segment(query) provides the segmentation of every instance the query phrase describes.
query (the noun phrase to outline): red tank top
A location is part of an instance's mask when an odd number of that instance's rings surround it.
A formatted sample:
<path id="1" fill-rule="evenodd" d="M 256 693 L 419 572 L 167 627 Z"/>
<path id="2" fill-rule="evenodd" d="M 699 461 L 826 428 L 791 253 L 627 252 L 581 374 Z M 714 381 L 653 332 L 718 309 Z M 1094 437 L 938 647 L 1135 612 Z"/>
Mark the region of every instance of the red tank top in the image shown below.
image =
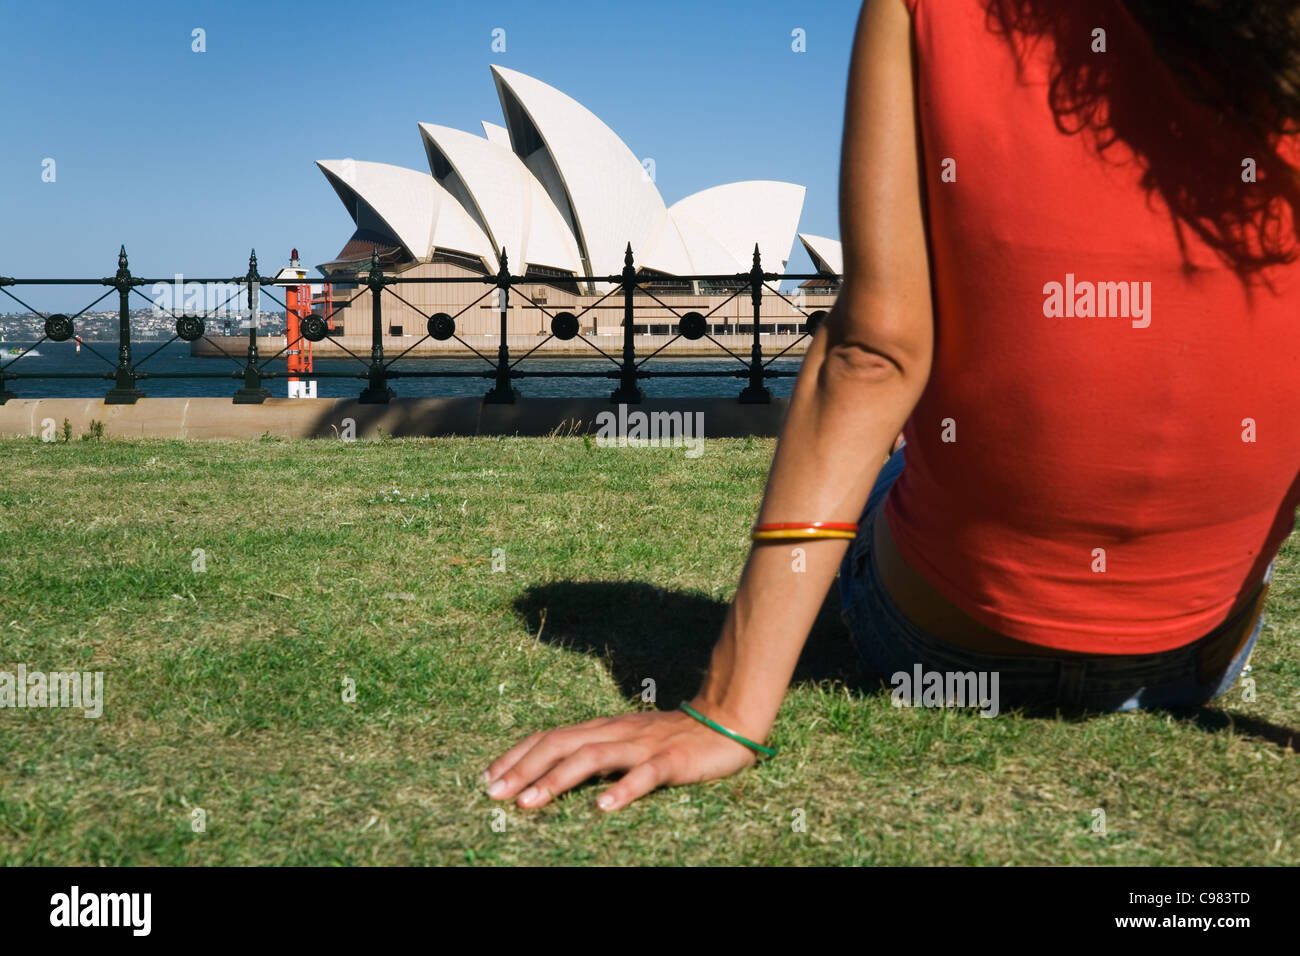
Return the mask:
<path id="1" fill-rule="evenodd" d="M 917 92 L 936 329 L 932 376 L 906 429 L 906 466 L 887 501 L 886 515 L 902 556 L 956 606 L 989 628 L 1033 644 L 1091 653 L 1152 653 L 1192 642 L 1223 622 L 1239 597 L 1252 590 L 1293 525 L 1300 485 L 1300 266 L 1277 264 L 1251 272 L 1228 265 L 1216 249 L 1293 251 L 1293 196 L 1280 186 L 1286 165 L 1233 137 L 1211 113 L 1182 96 L 1119 0 L 1007 0 L 1008 9 L 1046 8 L 1040 21 L 1007 22 L 992 15 L 994 0 L 905 0 L 912 13 L 918 67 Z M 1279 144 L 1281 154 L 1299 166 L 1294 138 Z M 1096 130 L 1076 132 L 1091 115 Z"/>

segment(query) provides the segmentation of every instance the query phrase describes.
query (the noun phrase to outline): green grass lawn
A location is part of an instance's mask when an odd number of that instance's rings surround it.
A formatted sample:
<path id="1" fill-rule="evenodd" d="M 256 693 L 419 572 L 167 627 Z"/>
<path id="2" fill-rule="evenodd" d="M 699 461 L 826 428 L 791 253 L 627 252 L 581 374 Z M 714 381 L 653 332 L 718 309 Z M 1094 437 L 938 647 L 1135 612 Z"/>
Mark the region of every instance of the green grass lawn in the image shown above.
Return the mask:
<path id="1" fill-rule="evenodd" d="M 97 720 L 63 709 L 0 710 L 0 861 L 11 864 L 1037 864 L 1300 864 L 1300 765 L 1284 740 L 1300 722 L 1300 655 L 1296 646 L 1300 572 L 1294 537 L 1281 556 L 1253 669 L 1257 699 L 1245 702 L 1240 686 L 1193 719 L 1148 712 L 1078 721 L 892 707 L 888 694 L 863 685 L 836 614 L 823 614 L 772 735 L 781 756 L 725 781 L 657 792 L 613 816 L 596 811 L 590 785 L 537 812 L 488 801 L 476 779 L 487 762 L 527 732 L 637 707 L 647 677 L 667 708 L 693 692 L 737 578 L 773 443 L 711 440 L 698 460 L 677 449 L 601 448 L 581 438 L 217 443 L 0 440 L 0 669 L 105 671 L 105 714 Z M 1106 834 L 1093 832 L 1094 810 L 1105 810 Z M 204 810 L 206 830 L 193 832 L 193 809 Z M 345 678 L 355 682 L 356 702 L 344 701 Z"/>

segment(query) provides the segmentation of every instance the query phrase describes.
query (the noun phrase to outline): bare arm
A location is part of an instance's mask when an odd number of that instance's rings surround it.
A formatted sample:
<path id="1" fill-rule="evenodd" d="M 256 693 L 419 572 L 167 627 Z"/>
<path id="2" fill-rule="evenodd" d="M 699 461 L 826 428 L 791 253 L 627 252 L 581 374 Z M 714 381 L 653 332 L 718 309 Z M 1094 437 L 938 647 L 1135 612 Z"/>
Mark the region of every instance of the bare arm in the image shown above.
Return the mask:
<path id="1" fill-rule="evenodd" d="M 866 0 L 855 37 L 848 87 L 840 185 L 840 215 L 846 277 L 835 307 L 806 354 L 775 456 L 759 517 L 760 522 L 857 520 L 884 459 L 916 403 L 928 377 L 933 340 L 930 288 L 918 164 L 909 17 L 902 0 Z M 805 541 L 806 571 L 793 572 L 790 544 L 765 544 L 752 549 L 704 682 L 692 704 L 704 714 L 753 740 L 763 740 L 769 732 L 809 632 L 847 546 L 845 541 Z M 752 763 L 753 753 L 678 712 L 631 714 L 533 735 L 494 762 L 487 773 L 497 800 L 521 795 L 521 806 L 539 806 L 595 773 L 629 771 L 600 798 L 603 809 L 618 809 L 657 786 L 722 777 Z"/>
<path id="2" fill-rule="evenodd" d="M 837 302 L 804 361 L 770 475 L 759 522 L 856 521 L 896 436 L 914 407 L 928 378 L 933 337 L 930 288 L 917 155 L 908 15 L 901 0 L 866 2 L 856 35 L 849 82 L 840 181 L 840 214 L 846 278 Z M 848 544 L 843 541 L 805 542 L 807 573 L 792 573 L 791 547 L 783 543 L 764 544 L 752 550 L 698 700 L 702 711 L 747 736 L 762 739 L 771 726 L 802 647 Z"/>

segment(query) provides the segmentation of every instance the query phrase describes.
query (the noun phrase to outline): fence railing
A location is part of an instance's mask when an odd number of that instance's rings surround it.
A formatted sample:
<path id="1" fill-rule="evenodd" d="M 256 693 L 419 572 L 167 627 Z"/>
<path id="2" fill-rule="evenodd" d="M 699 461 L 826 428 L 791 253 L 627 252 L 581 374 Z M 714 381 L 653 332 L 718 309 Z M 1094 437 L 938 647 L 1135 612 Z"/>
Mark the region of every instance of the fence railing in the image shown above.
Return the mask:
<path id="1" fill-rule="evenodd" d="M 371 296 L 371 346 L 368 360 L 334 339 L 334 344 L 362 365 L 361 371 L 312 371 L 311 378 L 364 378 L 360 402 L 387 403 L 395 394 L 389 382 L 403 378 L 480 377 L 493 382 L 484 399 L 488 403 L 513 403 L 519 396 L 513 381 L 530 377 L 609 378 L 617 383 L 609 398 L 614 403 L 639 403 L 644 398 L 639 381 L 656 377 L 733 377 L 747 380 L 738 397 L 741 403 L 767 403 L 772 398 L 766 380 L 798 373 L 770 366 L 813 332 L 828 314 L 824 309 L 807 312 L 771 284 L 786 279 L 832 278 L 823 274 L 797 275 L 763 272 L 757 245 L 749 272 L 718 275 L 672 276 L 676 280 L 726 282 L 735 290 L 706 312 L 678 310 L 655 295 L 650 287 L 665 276 L 638 274 L 629 243 L 620 275 L 587 277 L 589 282 L 613 284 L 613 288 L 577 312 L 552 311 L 516 286 L 537 283 L 537 278 L 510 275 L 504 249 L 496 275 L 444 277 L 385 275 L 375 254 L 368 272 L 357 274 L 355 294 L 339 302 L 328 316 L 315 311 L 299 321 L 299 335 L 267 359 L 259 355 L 257 305 L 262 294 L 288 310 L 288 306 L 267 289 L 283 285 L 325 284 L 329 279 L 303 279 L 287 283 L 259 274 L 255 250 L 244 276 L 188 279 L 191 283 L 233 285 L 251 304 L 245 355 L 232 355 L 206 334 L 205 320 L 223 308 L 225 301 L 207 310 L 163 309 L 175 318 L 174 336 L 138 359 L 132 345 L 130 318 L 132 294 L 152 302 L 139 288 L 173 281 L 138 277 L 131 274 L 125 248 L 120 249 L 115 276 L 95 279 L 27 279 L 0 276 L 0 292 L 45 321 L 39 341 L 0 366 L 0 404 L 19 396 L 7 386 L 28 379 L 103 378 L 113 383 L 104 398 L 107 404 L 130 404 L 146 396 L 139 383 L 160 378 L 231 378 L 243 383 L 233 394 L 234 403 L 260 403 L 271 395 L 264 382 L 286 376 L 288 372 L 268 367 L 301 345 L 302 338 L 315 343 L 329 336 L 332 316 L 368 291 Z M 11 367 L 44 341 L 64 342 L 76 336 L 76 319 L 116 292 L 118 299 L 118 351 L 116 363 L 82 340 L 81 344 L 111 367 L 103 372 L 11 371 Z M 204 339 L 237 365 L 228 372 L 161 372 L 143 368 L 149 360 L 177 339 L 188 342 Z M 482 295 L 455 313 L 425 313 L 402 296 L 397 287 L 416 283 L 478 283 L 487 287 Z M 547 371 L 519 366 L 549 340 L 579 340 L 614 366 L 608 370 Z M 396 363 L 429 338 L 444 342 L 452 339 L 488 364 L 486 370 L 466 371 L 393 368 Z M 740 368 L 686 371 L 645 366 L 678 338 L 707 341 L 738 362 Z M 46 314 L 30 306 L 11 290 L 27 286 L 83 286 L 108 286 L 108 290 L 76 314 Z M 747 293 L 752 301 L 752 341 L 747 360 L 710 335 L 708 318 L 732 300 Z M 457 335 L 456 319 L 495 292 L 499 292 L 500 338 L 495 361 Z M 385 294 L 393 297 L 426 319 L 426 335 L 391 359 L 385 356 L 382 311 Z M 581 317 L 611 296 L 623 295 L 622 353 L 613 356 L 579 333 Z M 804 319 L 796 339 L 772 356 L 765 356 L 761 336 L 761 307 L 766 295 L 779 296 Z M 511 291 L 550 319 L 550 333 L 519 357 L 510 355 L 507 321 Z M 637 356 L 634 323 L 637 298 L 652 300 L 676 318 L 672 337 L 647 355 Z"/>

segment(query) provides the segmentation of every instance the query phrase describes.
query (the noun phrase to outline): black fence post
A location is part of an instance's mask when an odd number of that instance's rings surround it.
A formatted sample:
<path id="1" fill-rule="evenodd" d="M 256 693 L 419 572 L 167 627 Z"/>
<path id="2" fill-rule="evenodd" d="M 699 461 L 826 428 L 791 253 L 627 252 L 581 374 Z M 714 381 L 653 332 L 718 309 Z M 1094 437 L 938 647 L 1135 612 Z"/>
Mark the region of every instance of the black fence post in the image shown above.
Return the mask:
<path id="1" fill-rule="evenodd" d="M 16 394 L 6 388 L 5 380 L 3 356 L 0 356 L 0 405 L 4 404 L 10 399 L 17 398 Z M 0 287 L 7 285 L 12 284 L 12 278 L 0 276 Z"/>
<path id="2" fill-rule="evenodd" d="M 115 384 L 105 397 L 105 404 L 133 404 L 145 394 L 134 386 L 138 376 L 131 363 L 130 320 L 130 306 L 129 297 L 133 284 L 124 245 L 120 249 L 116 276 L 110 280 L 105 280 L 105 284 L 112 285 L 117 289 L 119 296 L 119 362 L 114 373 Z"/>
<path id="3" fill-rule="evenodd" d="M 260 404 L 271 394 L 262 384 L 262 372 L 260 368 L 257 342 L 260 284 L 255 250 L 251 250 L 248 269 L 245 279 L 249 308 L 249 342 L 247 352 L 247 360 L 244 372 L 244 386 L 235 393 L 232 403 L 241 404 Z"/>
<path id="4" fill-rule="evenodd" d="M 497 277 L 499 300 L 500 337 L 494 387 L 486 394 L 484 401 L 490 404 L 512 404 L 520 397 L 518 391 L 513 388 L 511 382 L 508 343 L 508 321 L 509 293 L 511 282 L 506 249 L 503 247 L 500 254 L 500 265 Z"/>
<path id="5" fill-rule="evenodd" d="M 375 404 L 387 404 L 395 395 L 387 381 L 387 370 L 384 362 L 382 316 L 382 291 L 386 281 L 379 263 L 377 249 L 373 249 L 371 263 L 366 282 L 372 294 L 372 337 L 371 360 L 367 375 L 368 383 L 359 398 L 360 403 Z"/>
<path id="6" fill-rule="evenodd" d="M 750 273 L 753 314 L 753 334 L 749 375 L 749 383 L 742 391 L 739 397 L 740 404 L 765 404 L 771 402 L 771 393 L 764 383 L 764 371 L 760 334 L 760 319 L 763 284 L 763 273 L 760 262 L 760 252 L 756 242 L 753 255 L 753 263 Z"/>
<path id="7" fill-rule="evenodd" d="M 620 370 L 620 385 L 611 395 L 611 402 L 618 404 L 639 404 L 644 400 L 644 394 L 637 384 L 637 368 L 635 360 L 634 327 L 634 294 L 636 286 L 636 274 L 633 264 L 633 254 L 629 241 L 625 254 L 625 263 L 622 273 L 622 283 L 624 295 L 623 340 L 623 360 Z"/>

